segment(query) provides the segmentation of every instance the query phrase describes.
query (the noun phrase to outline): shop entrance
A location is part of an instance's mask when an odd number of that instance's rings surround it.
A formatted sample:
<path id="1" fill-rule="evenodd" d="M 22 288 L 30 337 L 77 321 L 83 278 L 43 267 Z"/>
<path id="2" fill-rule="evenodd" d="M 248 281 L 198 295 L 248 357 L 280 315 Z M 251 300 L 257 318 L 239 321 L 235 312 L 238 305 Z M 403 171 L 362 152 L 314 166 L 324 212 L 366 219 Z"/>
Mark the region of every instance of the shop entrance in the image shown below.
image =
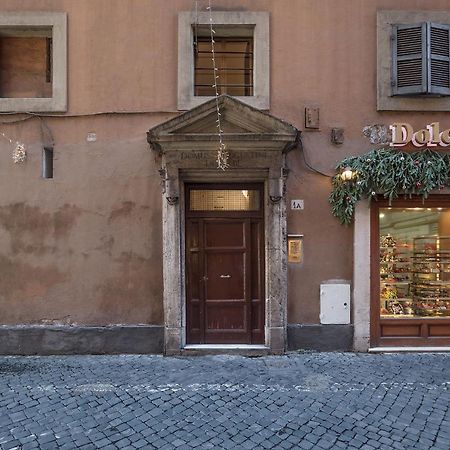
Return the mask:
<path id="1" fill-rule="evenodd" d="M 186 186 L 186 344 L 264 344 L 264 251 L 263 186 L 259 184 L 199 184 Z"/>
<path id="2" fill-rule="evenodd" d="M 373 202 L 372 211 L 372 250 L 371 346 L 405 346 L 409 347 L 422 346 L 444 347 L 450 345 L 450 198 L 446 196 L 434 196 L 423 203 L 421 199 L 393 201 L 391 205 L 386 201 Z"/>

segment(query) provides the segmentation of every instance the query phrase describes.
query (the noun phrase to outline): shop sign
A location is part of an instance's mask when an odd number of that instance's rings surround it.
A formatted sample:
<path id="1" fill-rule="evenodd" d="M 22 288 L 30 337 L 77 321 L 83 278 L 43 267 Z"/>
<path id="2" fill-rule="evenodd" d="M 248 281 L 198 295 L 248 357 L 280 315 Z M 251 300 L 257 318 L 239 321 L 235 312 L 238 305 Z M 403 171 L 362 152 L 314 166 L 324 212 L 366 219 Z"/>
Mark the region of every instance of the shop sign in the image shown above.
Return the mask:
<path id="1" fill-rule="evenodd" d="M 434 122 L 426 126 L 426 128 L 415 131 L 409 123 L 397 122 L 389 126 L 392 133 L 392 139 L 390 143 L 390 147 L 402 147 L 407 145 L 410 143 L 416 147 L 446 147 L 450 145 L 450 128 L 440 131 L 440 122 Z"/>

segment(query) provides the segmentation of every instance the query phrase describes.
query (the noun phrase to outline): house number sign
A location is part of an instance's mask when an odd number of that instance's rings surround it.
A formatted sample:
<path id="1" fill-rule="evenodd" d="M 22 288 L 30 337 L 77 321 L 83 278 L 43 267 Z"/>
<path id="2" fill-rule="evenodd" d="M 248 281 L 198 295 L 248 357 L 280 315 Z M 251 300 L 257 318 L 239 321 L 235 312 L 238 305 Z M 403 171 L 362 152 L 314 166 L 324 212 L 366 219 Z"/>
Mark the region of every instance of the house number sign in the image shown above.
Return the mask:
<path id="1" fill-rule="evenodd" d="M 294 199 L 296 200 L 291 200 L 291 210 L 303 210 L 304 208 L 304 200 L 300 199 Z"/>

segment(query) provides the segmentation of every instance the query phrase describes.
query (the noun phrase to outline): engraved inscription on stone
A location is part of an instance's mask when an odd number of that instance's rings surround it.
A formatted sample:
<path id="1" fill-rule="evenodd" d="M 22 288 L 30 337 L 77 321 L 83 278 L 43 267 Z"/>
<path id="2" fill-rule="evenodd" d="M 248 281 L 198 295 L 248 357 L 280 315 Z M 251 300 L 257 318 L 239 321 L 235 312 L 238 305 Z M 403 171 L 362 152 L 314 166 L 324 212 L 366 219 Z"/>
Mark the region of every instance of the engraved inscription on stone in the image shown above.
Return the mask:
<path id="1" fill-rule="evenodd" d="M 254 150 L 256 151 L 229 151 L 228 165 L 233 168 L 238 168 L 242 166 L 242 163 L 259 159 L 270 159 L 272 155 L 268 152 Z M 217 155 L 215 151 L 182 151 L 179 153 L 179 157 L 182 161 L 193 160 L 203 163 L 201 164 L 208 168 L 214 168 L 217 166 L 216 157 Z"/>

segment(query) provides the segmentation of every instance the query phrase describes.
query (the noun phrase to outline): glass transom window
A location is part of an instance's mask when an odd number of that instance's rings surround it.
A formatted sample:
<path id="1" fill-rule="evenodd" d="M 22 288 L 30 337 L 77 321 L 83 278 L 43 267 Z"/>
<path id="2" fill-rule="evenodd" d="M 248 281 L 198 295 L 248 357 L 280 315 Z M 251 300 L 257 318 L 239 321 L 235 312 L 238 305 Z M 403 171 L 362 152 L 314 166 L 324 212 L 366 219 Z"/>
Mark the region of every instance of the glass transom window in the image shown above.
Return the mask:
<path id="1" fill-rule="evenodd" d="M 213 190 L 196 190 L 194 189 L 190 191 L 189 203 L 190 202 L 190 211 L 258 211 L 260 208 L 260 194 L 259 190 Z"/>

